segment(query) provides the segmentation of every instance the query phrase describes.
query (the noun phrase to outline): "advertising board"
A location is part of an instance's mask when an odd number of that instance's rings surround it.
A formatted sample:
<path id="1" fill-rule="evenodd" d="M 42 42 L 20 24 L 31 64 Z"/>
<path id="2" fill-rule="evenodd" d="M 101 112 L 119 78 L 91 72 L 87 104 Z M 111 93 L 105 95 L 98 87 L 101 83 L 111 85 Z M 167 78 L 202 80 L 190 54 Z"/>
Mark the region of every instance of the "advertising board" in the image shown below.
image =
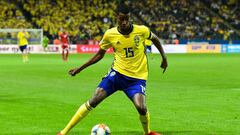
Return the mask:
<path id="1" fill-rule="evenodd" d="M 191 45 L 186 45 L 187 47 L 187 52 L 190 53 L 221 53 L 221 45 L 217 44 L 189 44 Z"/>

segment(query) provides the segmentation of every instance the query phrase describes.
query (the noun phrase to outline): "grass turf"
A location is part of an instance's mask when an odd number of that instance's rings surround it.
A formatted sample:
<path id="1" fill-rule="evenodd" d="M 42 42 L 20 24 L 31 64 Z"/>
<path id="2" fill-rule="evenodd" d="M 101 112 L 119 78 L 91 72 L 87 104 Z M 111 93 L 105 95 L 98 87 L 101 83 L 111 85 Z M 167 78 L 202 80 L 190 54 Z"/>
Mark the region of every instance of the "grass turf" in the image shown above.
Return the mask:
<path id="1" fill-rule="evenodd" d="M 159 67 L 160 63 L 160 59 L 158 55 L 154 55 L 154 59 L 149 59 L 149 68 L 150 72 L 147 87 L 147 105 L 151 115 L 151 129 L 160 132 L 164 135 L 235 135 L 240 134 L 240 54 L 168 54 L 169 67 L 164 75 Z M 54 135 L 65 126 L 81 104 L 90 98 L 101 79 L 107 72 L 113 60 L 112 55 L 107 55 L 98 63 L 81 72 L 77 77 L 70 77 L 67 73 L 69 69 L 79 66 L 88 60 L 92 55 L 86 54 L 70 55 L 70 60 L 66 63 L 61 61 L 61 55 L 30 55 L 30 63 L 22 63 L 20 55 L 2 55 L 0 57 L 0 134 L 7 135 Z M 113 135 L 142 135 L 142 128 L 138 119 L 138 115 L 133 105 L 122 92 L 118 92 L 105 100 L 71 131 L 69 135 L 86 135 L 90 134 L 90 130 L 96 123 L 106 123 L 110 128 Z"/>

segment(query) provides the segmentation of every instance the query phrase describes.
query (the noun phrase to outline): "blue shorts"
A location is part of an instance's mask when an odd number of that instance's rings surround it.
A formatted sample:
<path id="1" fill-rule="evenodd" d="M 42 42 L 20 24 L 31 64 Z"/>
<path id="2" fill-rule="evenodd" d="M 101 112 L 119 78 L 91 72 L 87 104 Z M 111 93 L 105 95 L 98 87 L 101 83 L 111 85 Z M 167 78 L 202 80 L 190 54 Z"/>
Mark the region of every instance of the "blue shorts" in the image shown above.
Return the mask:
<path id="1" fill-rule="evenodd" d="M 27 45 L 23 45 L 25 46 L 21 46 L 19 47 L 21 52 L 23 52 L 27 47 Z"/>
<path id="2" fill-rule="evenodd" d="M 151 46 L 146 46 L 146 51 L 147 53 L 151 53 L 152 51 L 152 50 Z"/>
<path id="3" fill-rule="evenodd" d="M 108 96 L 112 94 L 118 90 L 123 90 L 124 94 L 125 93 L 131 100 L 135 94 L 139 93 L 145 95 L 146 80 L 138 79 L 126 76 L 112 69 L 111 69 L 107 75 L 106 75 L 98 86 L 98 87 L 102 88 L 106 91 Z"/>

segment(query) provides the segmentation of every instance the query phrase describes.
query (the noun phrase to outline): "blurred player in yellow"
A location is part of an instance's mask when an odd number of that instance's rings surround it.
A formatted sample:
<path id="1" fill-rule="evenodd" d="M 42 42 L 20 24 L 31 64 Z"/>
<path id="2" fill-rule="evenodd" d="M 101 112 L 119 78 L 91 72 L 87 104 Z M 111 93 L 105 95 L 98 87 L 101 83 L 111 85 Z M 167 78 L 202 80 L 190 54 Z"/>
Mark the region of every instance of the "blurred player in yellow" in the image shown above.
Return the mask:
<path id="1" fill-rule="evenodd" d="M 110 29 L 106 31 L 100 43 L 100 49 L 95 56 L 94 56 L 87 62 L 81 66 L 70 70 L 69 73 L 72 77 L 79 73 L 84 69 L 100 60 L 105 56 L 106 50 L 113 46 L 114 50 L 114 61 L 111 69 L 107 75 L 103 79 L 98 86 L 93 97 L 83 104 L 80 107 L 76 113 L 72 118 L 65 128 L 58 133 L 58 135 L 66 135 L 70 130 L 73 127 L 86 116 L 93 109 L 102 101 L 109 96 L 119 90 L 123 90 L 123 91 L 134 104 L 139 114 L 139 118 L 144 130 L 144 135 L 159 135 L 159 134 L 150 130 L 150 116 L 145 103 L 145 95 L 146 81 L 148 77 L 148 70 L 147 57 L 146 57 L 144 41 L 147 39 L 151 40 L 159 51 L 161 55 L 162 59 L 161 68 L 164 68 L 163 72 L 165 71 L 168 65 L 166 56 L 162 47 L 160 41 L 156 35 L 149 30 L 146 26 L 134 25 L 129 22 L 130 16 L 130 12 L 127 6 L 123 3 L 118 6 L 117 13 L 117 18 L 118 26 Z"/>
<path id="2" fill-rule="evenodd" d="M 146 39 L 145 41 L 146 53 L 149 54 L 150 58 L 153 59 L 152 47 L 151 47 L 153 43 L 152 42 L 150 39 Z"/>
<path id="3" fill-rule="evenodd" d="M 17 35 L 19 48 L 22 53 L 22 56 L 23 62 L 27 62 L 29 61 L 28 56 L 27 46 L 28 44 L 28 38 L 30 38 L 30 36 L 28 32 L 26 31 L 24 30 L 26 29 L 22 29 L 22 31 L 18 32 L 18 33 Z"/>

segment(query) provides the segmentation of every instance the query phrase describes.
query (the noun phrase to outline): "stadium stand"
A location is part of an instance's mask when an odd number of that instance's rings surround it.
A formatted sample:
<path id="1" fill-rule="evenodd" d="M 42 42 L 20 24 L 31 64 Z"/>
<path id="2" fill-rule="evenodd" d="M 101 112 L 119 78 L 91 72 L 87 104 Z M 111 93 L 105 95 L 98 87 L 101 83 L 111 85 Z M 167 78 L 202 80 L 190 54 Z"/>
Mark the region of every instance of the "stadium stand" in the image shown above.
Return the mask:
<path id="1" fill-rule="evenodd" d="M 224 20 L 212 13 L 210 9 L 206 5 L 200 1 L 178 0 L 169 1 L 165 0 L 161 1 L 155 0 L 150 0 L 143 3 L 138 3 L 134 5 L 133 10 L 135 14 L 140 16 L 146 23 L 150 25 L 150 27 L 157 31 L 159 36 L 165 39 L 170 39 L 177 36 L 178 38 L 188 40 L 231 40 L 229 36 L 234 36 L 234 39 L 239 39 L 239 35 L 225 24 Z"/>
<path id="2" fill-rule="evenodd" d="M 136 0 L 126 1 L 130 6 L 132 13 L 134 23 L 147 25 L 153 31 L 168 43 L 170 43 L 176 39 L 180 39 L 180 43 L 185 43 L 191 41 L 206 41 L 212 43 L 230 43 L 239 42 L 240 38 L 239 27 L 240 29 L 239 18 L 239 8 L 237 0 L 231 0 L 227 2 L 224 0 L 198 0 L 194 1 L 186 0 L 141 0 L 143 1 Z M 115 25 L 114 11 L 115 11 L 118 0 L 92 0 L 88 1 L 80 0 L 55 0 L 51 1 L 45 0 L 15 0 L 9 1 L 0 1 L 1 16 L 1 20 L 7 20 L 0 22 L 1 28 L 17 28 L 18 24 L 23 23 L 28 28 L 42 28 L 50 39 L 52 41 L 57 38 L 60 31 L 64 29 L 70 34 L 71 42 L 75 44 L 78 43 L 85 43 L 85 41 L 89 39 L 96 40 L 100 40 L 104 32 L 109 28 Z"/>
<path id="3" fill-rule="evenodd" d="M 17 24 L 24 24 L 26 28 L 27 27 L 32 27 L 31 23 L 26 21 L 25 17 L 20 10 L 17 9 L 15 5 L 6 1 L 0 1 L 0 20 L 1 20 L 0 24 L 0 28 L 17 28 L 20 26 Z"/>

